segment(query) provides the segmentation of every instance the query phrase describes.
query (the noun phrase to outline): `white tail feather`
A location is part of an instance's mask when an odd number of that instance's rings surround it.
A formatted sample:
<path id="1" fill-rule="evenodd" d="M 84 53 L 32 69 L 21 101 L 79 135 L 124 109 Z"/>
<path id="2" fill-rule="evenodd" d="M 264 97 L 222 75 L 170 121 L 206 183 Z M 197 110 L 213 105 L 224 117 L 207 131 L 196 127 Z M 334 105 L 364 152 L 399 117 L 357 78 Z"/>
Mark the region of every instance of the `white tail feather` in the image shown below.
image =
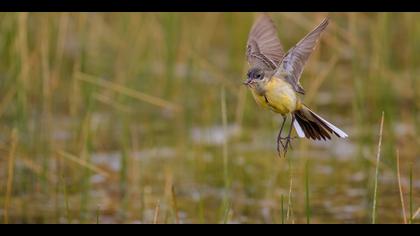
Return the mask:
<path id="1" fill-rule="evenodd" d="M 313 112 L 310 112 L 314 115 L 321 120 L 330 128 L 341 138 L 347 138 L 348 136 L 345 132 L 335 126 L 318 115 Z"/>
<path id="2" fill-rule="evenodd" d="M 305 135 L 302 129 L 299 124 L 295 119 L 293 123 L 295 129 L 297 133 L 300 138 L 305 138 Z"/>

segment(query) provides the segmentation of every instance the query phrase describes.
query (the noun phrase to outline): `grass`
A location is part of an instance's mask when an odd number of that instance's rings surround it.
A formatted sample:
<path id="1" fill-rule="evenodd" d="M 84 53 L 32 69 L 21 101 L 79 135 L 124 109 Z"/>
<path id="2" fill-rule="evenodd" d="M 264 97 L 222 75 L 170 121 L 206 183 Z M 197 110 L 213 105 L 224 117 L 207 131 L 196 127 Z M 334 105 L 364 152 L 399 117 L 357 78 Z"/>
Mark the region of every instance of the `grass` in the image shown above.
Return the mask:
<path id="1" fill-rule="evenodd" d="M 61 179 L 61 184 L 63 187 L 63 191 L 65 206 L 65 210 L 66 214 L 67 224 L 70 224 L 72 221 L 70 210 L 68 197 L 67 193 L 67 189 L 65 181 L 63 177 Z"/>
<path id="2" fill-rule="evenodd" d="M 100 222 L 99 217 L 100 219 L 100 208 L 101 207 L 97 206 L 96 215 L 96 224 L 99 224 Z"/>
<path id="3" fill-rule="evenodd" d="M 401 181 L 400 168 L 400 161 L 398 148 L 396 153 L 397 163 L 397 172 L 398 184 L 400 196 L 401 205 L 403 216 L 403 223 L 406 224 L 407 224 L 407 219 L 405 207 L 403 192 Z"/>
<path id="4" fill-rule="evenodd" d="M 310 202 L 310 196 L 309 191 L 310 193 L 309 186 L 309 178 L 308 161 L 305 166 L 305 204 L 306 222 L 308 224 L 310 224 L 311 213 Z"/>
<path id="5" fill-rule="evenodd" d="M 284 198 L 282 194 L 281 196 L 281 224 L 285 224 L 284 209 Z"/>
<path id="6" fill-rule="evenodd" d="M 411 224 L 413 223 L 414 215 L 413 208 L 414 210 L 413 195 L 413 172 L 412 165 L 410 169 L 409 184 L 409 211 L 410 213 L 409 224 Z"/>
<path id="7" fill-rule="evenodd" d="M 66 159 L 76 163 L 85 168 L 95 172 L 107 178 L 111 176 L 105 171 L 89 163 L 84 160 L 77 157 L 71 154 L 61 151 L 60 151 L 57 153 L 61 156 L 66 158 Z"/>
<path id="8" fill-rule="evenodd" d="M 158 221 L 160 209 L 160 201 L 158 200 L 156 204 L 154 215 L 153 220 L 153 224 L 156 224 L 160 221 Z"/>
<path id="9" fill-rule="evenodd" d="M 156 97 L 124 87 L 114 83 L 112 83 L 99 79 L 92 78 L 92 76 L 84 75 L 76 75 L 76 77 L 80 78 L 81 81 L 83 81 L 91 83 L 117 92 L 137 99 L 143 102 L 145 102 L 164 108 L 179 110 L 179 107 L 172 103 L 164 100 L 160 98 Z"/>
<path id="10" fill-rule="evenodd" d="M 346 222 L 361 223 L 393 223 L 402 221 L 397 213 L 406 207 L 406 222 L 418 223 L 419 190 L 416 177 L 419 136 L 420 87 L 418 66 L 420 62 L 420 15 L 413 13 L 329 13 L 331 23 L 305 68 L 301 82 L 307 92 L 304 103 L 351 135 L 346 141 L 336 139 L 323 144 L 306 140 L 296 140 L 293 150 L 286 160 L 276 158 L 274 140 L 281 118 L 256 106 L 247 88 L 241 85 L 248 68 L 244 55 L 247 36 L 255 15 L 251 13 L 0 13 L 0 55 L 0 157 L 0 217 L 3 223 L 121 223 L 338 223 Z M 322 19 L 327 13 L 271 13 L 285 50 L 290 48 Z M 377 117 L 383 110 L 386 115 L 379 161 L 371 159 L 378 153 Z"/>
<path id="11" fill-rule="evenodd" d="M 381 151 L 382 139 L 383 130 L 384 116 L 384 112 L 382 112 L 381 120 L 380 125 L 379 138 L 377 151 L 376 160 L 375 178 L 374 189 L 373 203 L 372 214 L 372 224 L 374 224 L 376 223 L 376 219 L 377 201 L 377 194 L 379 174 L 379 167 Z"/>
<path id="12" fill-rule="evenodd" d="M 222 151 L 223 163 L 224 188 L 224 198 L 221 207 L 223 210 L 223 222 L 224 224 L 228 223 L 230 210 L 230 196 L 229 198 L 230 192 L 229 170 L 228 153 L 228 144 L 226 139 L 223 143 Z M 221 111 L 222 119 L 223 133 L 227 134 L 227 115 L 226 100 L 225 89 L 223 88 L 222 87 L 220 99 L 221 101 Z"/>
<path id="13" fill-rule="evenodd" d="M 13 128 L 11 135 L 11 145 L 10 152 L 8 158 L 8 167 L 7 180 L 6 191 L 6 195 L 4 203 L 4 221 L 3 219 L 4 224 L 10 223 L 9 222 L 9 212 L 10 204 L 12 196 L 13 183 L 15 164 L 15 157 L 18 138 L 17 130 Z"/>
<path id="14" fill-rule="evenodd" d="M 178 224 L 180 223 L 178 208 L 177 200 L 175 191 L 175 187 L 173 186 L 172 185 L 171 191 L 172 201 L 173 213 L 175 216 L 175 223 Z"/>

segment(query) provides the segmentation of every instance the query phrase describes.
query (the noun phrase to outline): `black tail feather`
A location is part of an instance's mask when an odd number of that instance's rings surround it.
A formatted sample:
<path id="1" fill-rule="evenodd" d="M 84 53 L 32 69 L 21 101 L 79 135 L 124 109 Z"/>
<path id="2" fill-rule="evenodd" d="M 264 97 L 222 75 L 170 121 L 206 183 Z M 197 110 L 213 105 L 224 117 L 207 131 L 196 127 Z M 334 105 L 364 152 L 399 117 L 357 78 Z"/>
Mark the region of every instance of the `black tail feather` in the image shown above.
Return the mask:
<path id="1" fill-rule="evenodd" d="M 294 111 L 294 116 L 296 120 L 301 128 L 306 138 L 316 140 L 331 140 L 331 135 L 329 134 L 334 134 L 339 137 L 343 137 L 333 130 L 334 128 L 335 130 L 339 129 L 325 121 L 305 106 L 300 110 Z"/>

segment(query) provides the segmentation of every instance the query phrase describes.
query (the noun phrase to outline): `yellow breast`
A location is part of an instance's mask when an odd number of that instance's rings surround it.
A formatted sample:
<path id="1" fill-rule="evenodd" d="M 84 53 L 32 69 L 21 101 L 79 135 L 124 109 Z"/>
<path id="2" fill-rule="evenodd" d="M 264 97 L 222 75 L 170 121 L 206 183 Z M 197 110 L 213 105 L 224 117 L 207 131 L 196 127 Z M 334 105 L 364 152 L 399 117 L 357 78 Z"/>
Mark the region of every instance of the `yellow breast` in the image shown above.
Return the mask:
<path id="1" fill-rule="evenodd" d="M 252 93 L 254 98 L 258 104 L 273 111 L 282 115 L 285 115 L 296 110 L 300 105 L 300 101 L 291 85 L 287 82 L 281 79 L 274 77 L 264 84 L 263 87 L 264 92 L 262 94 L 257 92 L 255 89 L 252 89 Z"/>

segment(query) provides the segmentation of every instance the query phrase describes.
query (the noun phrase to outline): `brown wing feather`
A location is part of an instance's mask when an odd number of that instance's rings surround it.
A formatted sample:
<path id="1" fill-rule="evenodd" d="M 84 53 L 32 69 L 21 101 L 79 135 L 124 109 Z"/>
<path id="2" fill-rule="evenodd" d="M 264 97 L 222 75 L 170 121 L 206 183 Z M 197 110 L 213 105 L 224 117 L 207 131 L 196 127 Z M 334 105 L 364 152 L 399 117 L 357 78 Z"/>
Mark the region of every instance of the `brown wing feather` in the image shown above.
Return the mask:
<path id="1" fill-rule="evenodd" d="M 291 83 L 296 91 L 297 92 L 304 94 L 304 90 L 299 83 L 299 81 L 305 65 L 309 57 L 312 53 L 316 46 L 320 38 L 322 32 L 325 30 L 329 23 L 328 16 L 313 30 L 308 34 L 292 48 L 288 51 L 286 55 L 282 61 L 277 73 L 284 73 L 287 75 L 283 77 L 290 83 Z"/>
<path id="2" fill-rule="evenodd" d="M 247 48 L 246 52 L 248 63 L 253 67 L 258 66 L 268 70 L 275 70 L 281 62 L 284 53 L 280 41 L 277 36 L 277 30 L 273 22 L 270 17 L 266 14 L 262 14 L 257 20 L 254 24 L 250 32 L 247 44 Z"/>

